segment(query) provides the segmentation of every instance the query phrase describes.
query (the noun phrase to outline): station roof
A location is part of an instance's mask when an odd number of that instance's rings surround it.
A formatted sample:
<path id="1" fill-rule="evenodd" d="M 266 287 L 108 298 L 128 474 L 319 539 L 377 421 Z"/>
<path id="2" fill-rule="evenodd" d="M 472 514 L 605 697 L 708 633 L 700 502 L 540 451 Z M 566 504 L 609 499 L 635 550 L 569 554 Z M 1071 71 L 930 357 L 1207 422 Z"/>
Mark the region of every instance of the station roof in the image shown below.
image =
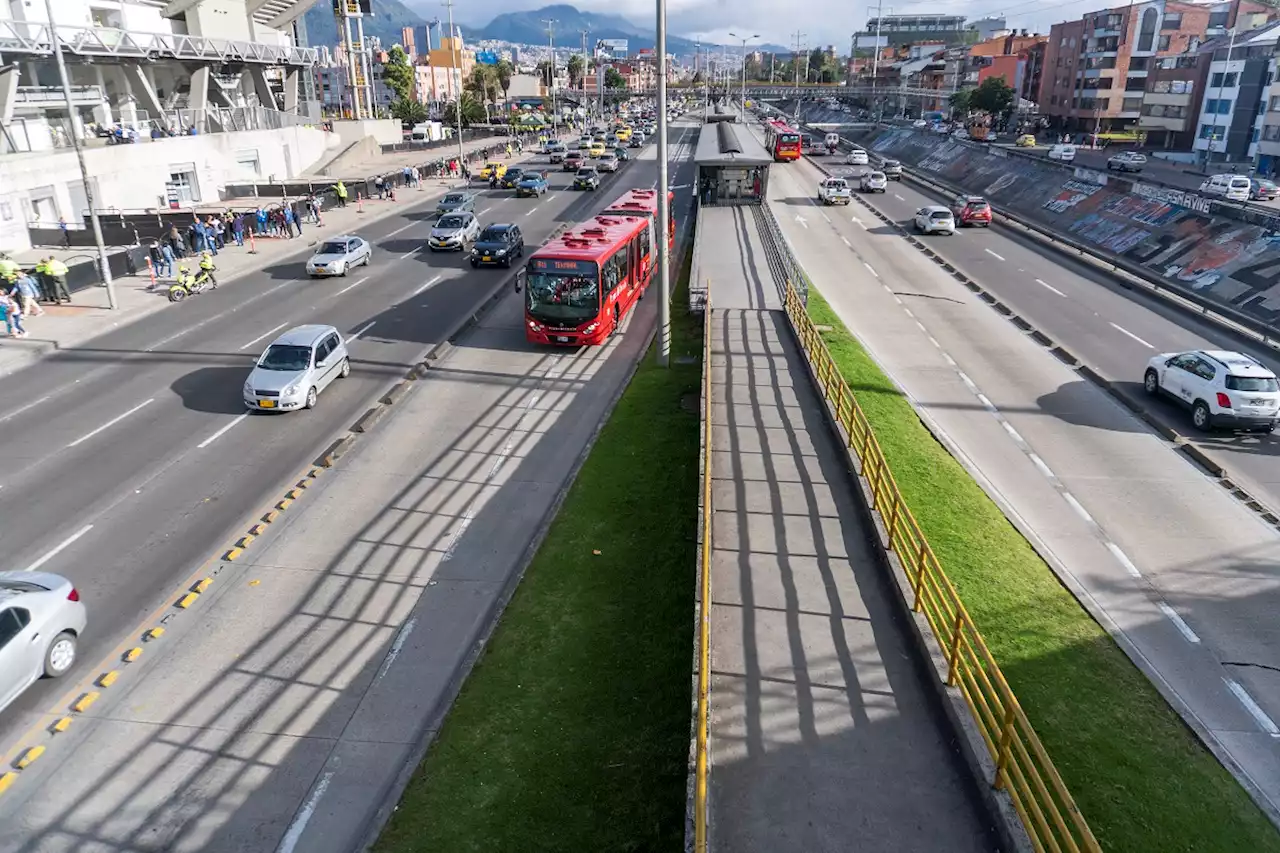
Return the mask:
<path id="1" fill-rule="evenodd" d="M 719 122 L 711 124 L 704 124 L 700 131 L 695 153 L 695 161 L 698 165 L 741 166 L 769 165 L 773 159 L 764 147 L 745 126 L 728 122 Z"/>

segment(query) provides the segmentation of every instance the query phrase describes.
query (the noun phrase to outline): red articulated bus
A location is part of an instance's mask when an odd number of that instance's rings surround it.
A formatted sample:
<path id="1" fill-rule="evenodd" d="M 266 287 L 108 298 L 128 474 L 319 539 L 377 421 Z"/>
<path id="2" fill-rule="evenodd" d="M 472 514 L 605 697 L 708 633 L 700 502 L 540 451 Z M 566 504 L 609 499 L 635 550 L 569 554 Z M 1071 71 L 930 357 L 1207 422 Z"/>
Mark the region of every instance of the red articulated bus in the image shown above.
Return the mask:
<path id="1" fill-rule="evenodd" d="M 652 265 L 645 263 L 656 240 L 650 219 L 641 217 L 600 215 L 544 245 L 530 256 L 524 271 L 526 337 L 532 343 L 565 346 L 600 345 L 615 332 L 632 306 L 641 298 L 650 281 Z"/>
<path id="2" fill-rule="evenodd" d="M 656 237 L 658 230 L 658 193 L 656 189 L 633 189 L 618 198 L 602 211 L 600 215 L 611 216 L 644 216 L 650 220 Z M 674 191 L 668 191 L 668 237 L 669 249 L 673 249 L 675 244 L 676 221 L 674 214 Z"/>
<path id="3" fill-rule="evenodd" d="M 780 162 L 798 160 L 801 155 L 801 134 L 796 130 L 780 120 L 768 120 L 765 125 L 766 147 L 775 161 Z"/>

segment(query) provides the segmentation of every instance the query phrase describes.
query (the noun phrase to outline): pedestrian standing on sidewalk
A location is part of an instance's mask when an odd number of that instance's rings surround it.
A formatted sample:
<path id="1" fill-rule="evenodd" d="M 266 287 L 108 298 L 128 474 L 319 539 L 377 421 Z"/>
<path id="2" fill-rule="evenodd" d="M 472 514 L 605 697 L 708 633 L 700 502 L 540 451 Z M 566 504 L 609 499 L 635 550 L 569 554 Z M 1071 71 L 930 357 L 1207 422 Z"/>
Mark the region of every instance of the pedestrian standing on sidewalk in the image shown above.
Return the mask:
<path id="1" fill-rule="evenodd" d="M 163 242 L 160 247 L 160 252 L 164 261 L 165 276 L 172 277 L 175 263 L 175 256 L 172 246 L 167 242 Z"/>
<path id="2" fill-rule="evenodd" d="M 376 176 L 374 182 L 374 186 L 380 201 L 384 198 L 384 181 L 382 176 Z"/>
<path id="3" fill-rule="evenodd" d="M 39 290 L 31 277 L 24 272 L 20 272 L 10 294 L 18 301 L 22 314 L 34 317 L 43 315 L 45 311 L 38 303 Z"/>
<path id="4" fill-rule="evenodd" d="M 70 304 L 72 300 L 67 285 L 67 276 L 70 269 L 59 259 L 50 257 L 46 263 L 46 268 L 53 283 L 53 293 L 56 302 L 64 302 Z"/>
<path id="5" fill-rule="evenodd" d="M 162 277 L 167 275 L 166 268 L 166 263 L 158 240 L 153 239 L 148 249 L 148 255 L 151 261 L 152 269 L 156 276 Z"/>
<path id="6" fill-rule="evenodd" d="M 56 303 L 55 293 L 47 266 L 49 258 L 42 258 L 37 263 L 34 269 L 36 277 L 37 284 L 44 301 L 50 303 Z"/>
<path id="7" fill-rule="evenodd" d="M 233 236 L 238 247 L 243 247 L 244 243 L 244 231 L 245 225 L 243 213 L 237 213 L 232 222 Z"/>
<path id="8" fill-rule="evenodd" d="M 59 217 L 59 228 L 61 232 L 63 244 L 64 248 L 70 248 L 70 242 L 68 229 L 68 225 L 63 217 Z"/>
<path id="9" fill-rule="evenodd" d="M 338 206 L 341 208 L 346 206 L 346 203 L 348 191 L 343 182 L 339 180 L 334 187 L 338 202 Z"/>
<path id="10" fill-rule="evenodd" d="M 304 205 L 301 201 L 290 202 L 290 208 L 292 213 L 294 226 L 296 229 L 299 237 L 302 236 L 303 228 L 303 222 L 305 218 L 302 209 Z"/>
<path id="11" fill-rule="evenodd" d="M 287 237 L 292 239 L 299 235 L 295 233 L 295 220 L 292 205 L 286 205 L 283 211 L 283 215 L 285 226 L 285 232 Z"/>
<path id="12" fill-rule="evenodd" d="M 5 323 L 9 336 L 19 338 L 26 337 L 27 333 L 22 323 L 21 311 L 16 302 L 6 293 L 0 291 L 0 317 Z"/>

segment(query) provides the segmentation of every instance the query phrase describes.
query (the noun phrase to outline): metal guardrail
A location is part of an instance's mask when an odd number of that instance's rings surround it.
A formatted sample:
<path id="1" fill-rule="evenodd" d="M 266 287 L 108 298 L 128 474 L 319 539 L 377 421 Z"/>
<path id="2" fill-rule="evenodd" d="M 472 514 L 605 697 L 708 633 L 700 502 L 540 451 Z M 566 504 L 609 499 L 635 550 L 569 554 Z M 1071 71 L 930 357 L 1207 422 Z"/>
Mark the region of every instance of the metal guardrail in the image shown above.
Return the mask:
<path id="1" fill-rule="evenodd" d="M 766 260 L 774 277 L 775 282 L 793 282 L 798 285 L 799 295 L 803 304 L 807 304 L 810 283 L 807 275 L 796 259 L 768 203 L 751 206 L 765 247 Z M 780 295 L 785 299 L 785 294 L 779 286 Z"/>
<path id="2" fill-rule="evenodd" d="M 1036 850 L 1057 853 L 1102 853 L 1099 845 L 955 589 L 902 496 L 869 421 L 836 364 L 796 290 L 788 282 L 784 306 L 822 394 L 831 403 L 870 490 L 870 509 L 878 514 L 887 531 L 887 547 L 898 556 L 913 592 L 912 611 L 923 613 L 947 658 L 947 685 L 959 688 L 996 766 L 993 787 L 1007 793 Z"/>
<path id="3" fill-rule="evenodd" d="M 698 623 L 698 673 L 695 742 L 694 813 L 694 853 L 708 853 L 708 810 L 707 805 L 709 758 L 708 753 L 708 730 L 710 675 L 710 632 L 712 521 L 712 375 L 711 359 L 712 349 L 711 303 L 708 282 L 704 304 L 703 323 L 703 374 L 702 381 L 703 431 L 702 536 Z"/>

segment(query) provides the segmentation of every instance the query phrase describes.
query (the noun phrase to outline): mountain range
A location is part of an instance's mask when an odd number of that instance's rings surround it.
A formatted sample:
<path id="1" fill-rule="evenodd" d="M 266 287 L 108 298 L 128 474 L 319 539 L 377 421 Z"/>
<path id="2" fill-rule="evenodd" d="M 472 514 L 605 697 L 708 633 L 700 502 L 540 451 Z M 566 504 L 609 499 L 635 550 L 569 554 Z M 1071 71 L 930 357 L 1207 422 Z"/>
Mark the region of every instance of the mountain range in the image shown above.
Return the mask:
<path id="1" fill-rule="evenodd" d="M 654 30 L 639 26 L 618 15 L 582 12 L 570 5 L 561 4 L 530 11 L 502 13 L 483 27 L 459 27 L 466 41 L 497 40 L 520 44 L 543 44 L 547 42 L 547 31 L 541 20 L 556 19 L 556 32 L 563 33 L 562 45 L 572 47 L 580 45 L 580 31 L 587 31 L 592 42 L 603 39 L 626 39 L 631 52 L 655 46 Z M 403 27 L 423 27 L 428 18 L 398 0 L 374 0 L 375 15 L 364 20 L 365 36 L 377 36 L 384 46 L 400 43 Z M 338 44 L 337 26 L 328 3 L 318 3 L 308 10 L 304 18 L 311 46 Z M 667 33 L 667 52 L 678 56 L 693 55 L 697 48 L 697 41 Z M 787 53 L 789 48 L 767 44 L 751 47 L 767 52 Z"/>

